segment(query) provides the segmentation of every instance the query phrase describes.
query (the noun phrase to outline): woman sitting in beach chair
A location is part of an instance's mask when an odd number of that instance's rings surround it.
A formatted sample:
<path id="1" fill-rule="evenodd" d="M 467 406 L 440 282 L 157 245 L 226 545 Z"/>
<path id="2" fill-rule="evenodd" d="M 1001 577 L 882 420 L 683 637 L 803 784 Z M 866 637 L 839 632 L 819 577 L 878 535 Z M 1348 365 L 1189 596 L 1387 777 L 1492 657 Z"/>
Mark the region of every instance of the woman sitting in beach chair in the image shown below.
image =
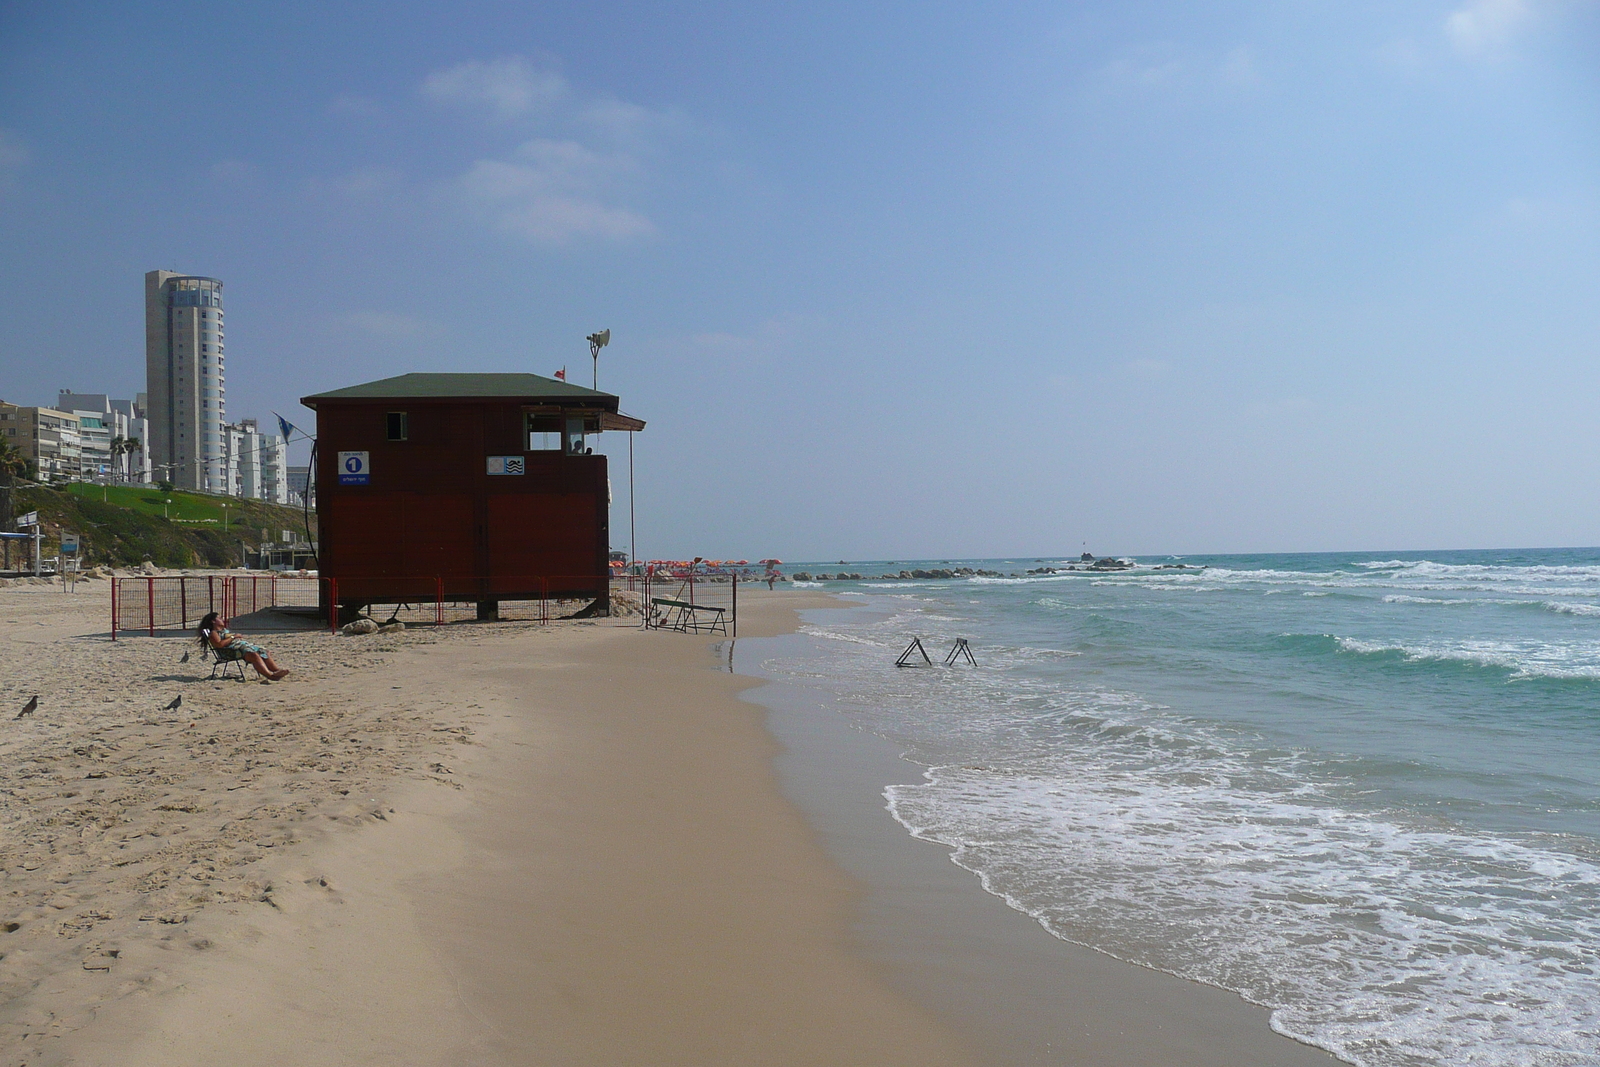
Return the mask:
<path id="1" fill-rule="evenodd" d="M 217 612 L 210 612 L 202 619 L 197 629 L 198 642 L 217 651 L 225 650 L 240 655 L 265 679 L 275 681 L 285 678 L 291 672 L 278 666 L 264 647 L 248 641 L 226 629 L 224 621 Z"/>

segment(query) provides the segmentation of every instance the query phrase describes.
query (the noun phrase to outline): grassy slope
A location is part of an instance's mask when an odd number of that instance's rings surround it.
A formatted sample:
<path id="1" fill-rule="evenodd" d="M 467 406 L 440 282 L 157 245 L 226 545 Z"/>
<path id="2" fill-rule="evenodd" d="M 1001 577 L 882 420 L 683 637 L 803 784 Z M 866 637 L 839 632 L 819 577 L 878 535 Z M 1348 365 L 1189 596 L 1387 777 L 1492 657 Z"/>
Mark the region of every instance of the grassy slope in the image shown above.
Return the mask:
<path id="1" fill-rule="evenodd" d="M 255 549 L 265 528 L 268 540 L 278 540 L 285 529 L 304 537 L 302 510 L 259 502 L 177 491 L 164 495 L 152 486 L 99 486 L 74 483 L 64 489 L 38 488 L 17 490 L 15 508 L 18 515 L 37 509 L 46 528 L 44 552 L 47 557 L 55 554 L 59 529 L 79 530 L 85 544 L 85 564 L 137 565 L 147 559 L 166 567 L 207 566 L 238 566 L 240 540 Z M 163 502 L 170 499 L 169 518 L 163 518 Z"/>

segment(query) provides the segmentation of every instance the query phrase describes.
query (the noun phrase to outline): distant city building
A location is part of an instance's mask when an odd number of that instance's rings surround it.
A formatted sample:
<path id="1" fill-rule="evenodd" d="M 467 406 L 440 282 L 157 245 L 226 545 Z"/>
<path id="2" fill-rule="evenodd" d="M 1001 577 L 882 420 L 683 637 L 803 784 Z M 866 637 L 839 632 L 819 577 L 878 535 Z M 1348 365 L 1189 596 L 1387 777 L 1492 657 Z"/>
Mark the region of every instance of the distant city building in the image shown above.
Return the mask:
<path id="1" fill-rule="evenodd" d="M 82 476 L 82 454 L 79 417 L 74 414 L 46 407 L 14 405 L 0 401 L 0 433 L 36 465 L 39 479 L 44 482 L 78 481 Z"/>
<path id="2" fill-rule="evenodd" d="M 282 504 L 289 503 L 286 441 L 281 435 L 261 432 L 256 419 L 245 419 L 236 424 L 224 425 L 222 433 L 225 447 L 223 488 L 218 490 L 232 495 Z"/>
<path id="3" fill-rule="evenodd" d="M 187 489 L 227 492 L 225 424 L 223 282 L 214 279 L 158 270 L 145 274 L 146 362 L 150 454 L 155 477 Z"/>
<path id="4" fill-rule="evenodd" d="M 304 503 L 307 498 L 309 482 L 309 466 L 291 466 L 287 468 L 291 503 Z"/>
<path id="5" fill-rule="evenodd" d="M 56 410 L 72 413 L 78 417 L 80 429 L 80 465 L 78 477 L 88 481 L 141 484 L 151 482 L 151 464 L 149 448 L 149 428 L 142 404 L 137 400 L 117 400 L 105 394 L 77 393 L 67 390 L 60 390 Z"/>
<path id="6" fill-rule="evenodd" d="M 262 492 L 261 499 L 278 504 L 290 504 L 290 491 L 288 473 L 287 441 L 282 435 L 268 433 L 262 435 L 261 467 L 262 475 Z"/>
<path id="7" fill-rule="evenodd" d="M 125 441 L 121 472 L 124 481 L 134 484 L 147 484 L 153 482 L 146 394 L 138 393 L 133 400 L 111 400 L 110 404 L 113 412 L 122 420 L 120 431 Z"/>

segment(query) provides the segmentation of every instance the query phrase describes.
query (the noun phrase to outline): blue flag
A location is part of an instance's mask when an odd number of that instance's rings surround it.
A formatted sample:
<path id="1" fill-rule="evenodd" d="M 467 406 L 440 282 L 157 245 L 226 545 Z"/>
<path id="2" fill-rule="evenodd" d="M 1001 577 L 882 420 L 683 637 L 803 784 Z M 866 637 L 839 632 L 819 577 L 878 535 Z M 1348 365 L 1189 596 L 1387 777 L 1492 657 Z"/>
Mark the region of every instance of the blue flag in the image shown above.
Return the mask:
<path id="1" fill-rule="evenodd" d="M 282 434 L 287 442 L 296 428 L 283 417 L 274 412 L 279 422 Z"/>

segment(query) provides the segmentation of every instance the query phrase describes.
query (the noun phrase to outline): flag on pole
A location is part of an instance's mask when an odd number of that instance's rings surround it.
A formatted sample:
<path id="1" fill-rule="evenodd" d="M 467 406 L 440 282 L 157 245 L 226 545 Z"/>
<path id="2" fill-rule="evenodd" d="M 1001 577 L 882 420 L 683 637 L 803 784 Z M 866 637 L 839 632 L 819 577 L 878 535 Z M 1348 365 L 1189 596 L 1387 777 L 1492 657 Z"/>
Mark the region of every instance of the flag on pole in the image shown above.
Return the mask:
<path id="1" fill-rule="evenodd" d="M 559 380 L 564 381 L 566 380 L 566 369 L 564 366 L 563 368 L 555 372 L 554 377 Z"/>
<path id="2" fill-rule="evenodd" d="M 274 412 L 278 420 L 282 434 L 286 441 L 289 439 L 296 428 L 282 416 Z"/>

